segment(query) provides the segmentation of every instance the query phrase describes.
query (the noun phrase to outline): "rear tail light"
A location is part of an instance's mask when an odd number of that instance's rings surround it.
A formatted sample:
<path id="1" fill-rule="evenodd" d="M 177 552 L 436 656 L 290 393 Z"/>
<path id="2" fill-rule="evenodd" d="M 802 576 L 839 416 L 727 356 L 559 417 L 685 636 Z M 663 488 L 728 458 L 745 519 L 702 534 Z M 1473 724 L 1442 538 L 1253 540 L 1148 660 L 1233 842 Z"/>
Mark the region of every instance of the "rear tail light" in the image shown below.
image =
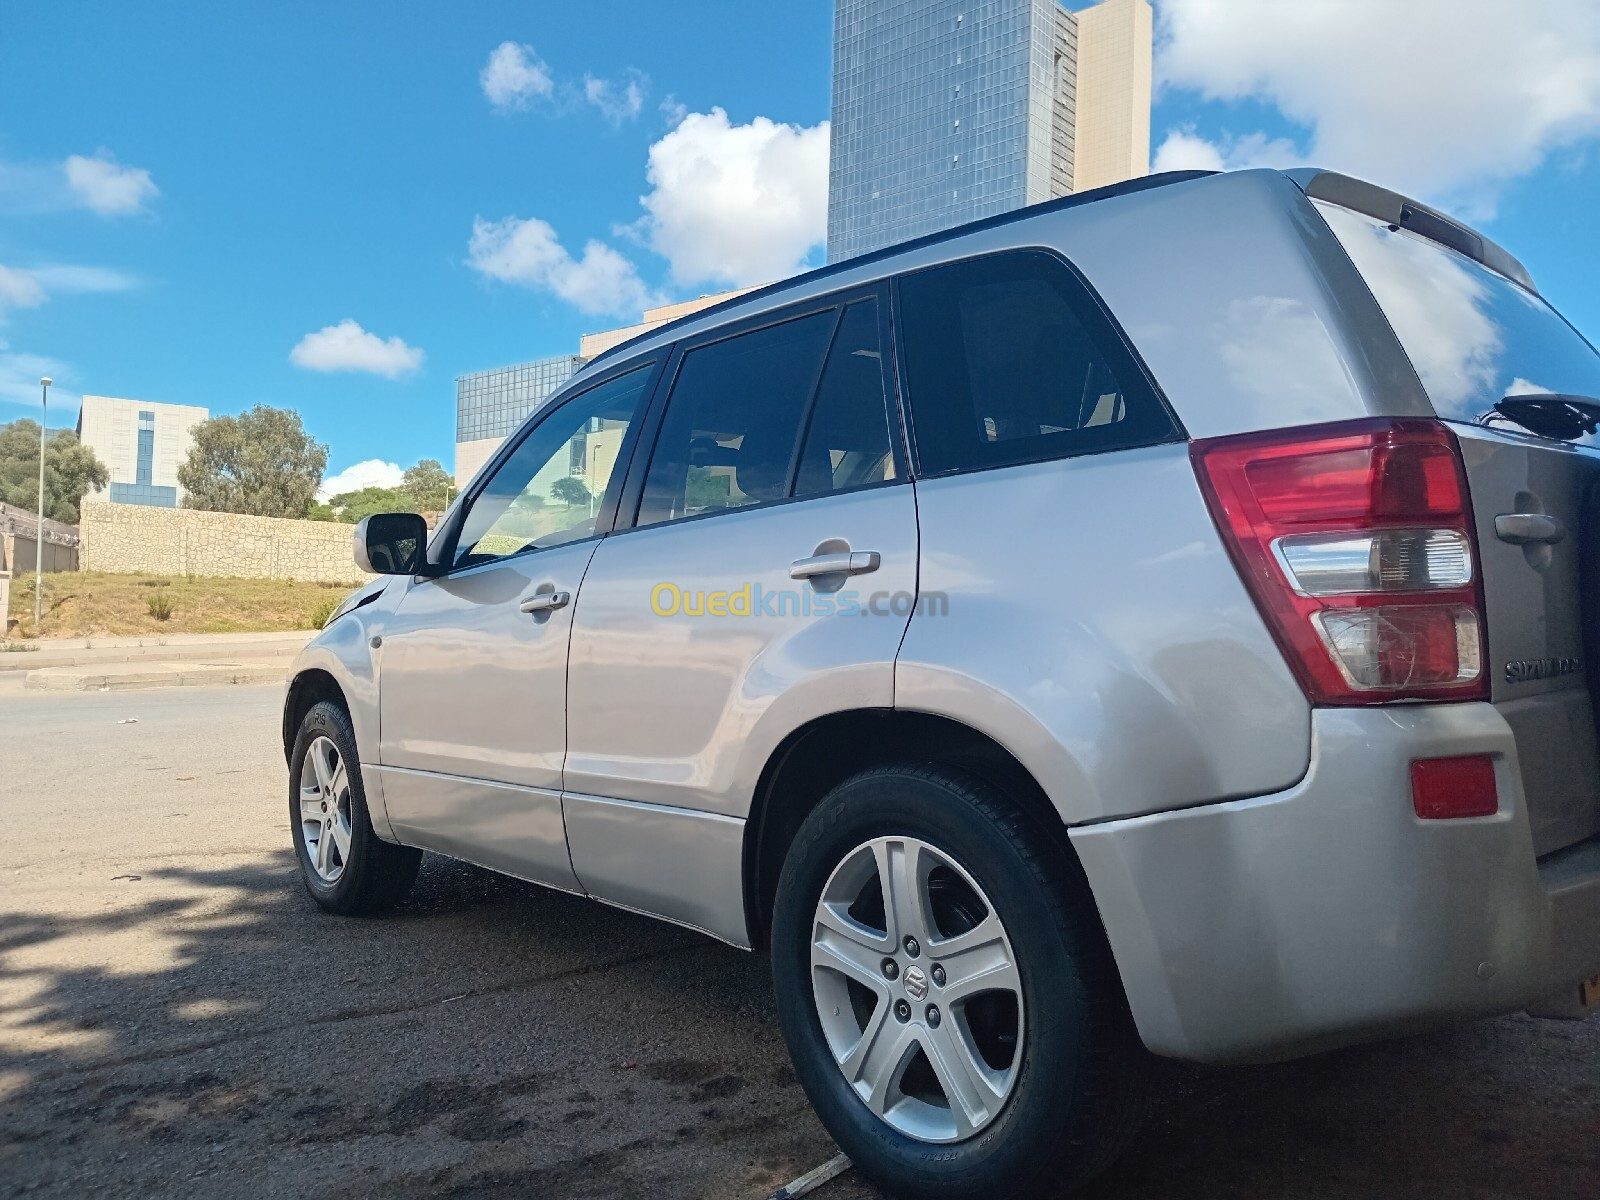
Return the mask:
<path id="1" fill-rule="evenodd" d="M 1213 516 L 1254 598 L 1313 703 L 1336 705 L 1486 698 L 1483 609 L 1467 486 L 1455 435 L 1437 421 L 1384 419 L 1200 441 L 1192 445 L 1193 462 Z"/>

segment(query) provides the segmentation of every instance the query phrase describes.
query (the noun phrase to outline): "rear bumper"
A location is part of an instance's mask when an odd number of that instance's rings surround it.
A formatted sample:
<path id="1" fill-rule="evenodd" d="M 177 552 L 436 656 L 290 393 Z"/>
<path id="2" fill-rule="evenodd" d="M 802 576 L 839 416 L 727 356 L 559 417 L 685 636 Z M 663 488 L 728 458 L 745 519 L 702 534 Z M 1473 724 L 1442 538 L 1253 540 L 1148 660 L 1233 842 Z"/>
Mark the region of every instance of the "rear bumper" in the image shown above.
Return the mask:
<path id="1" fill-rule="evenodd" d="M 1489 703 L 1314 712 L 1312 766 L 1298 786 L 1274 795 L 1077 828 L 1070 833 L 1093 889 L 1142 1037 L 1156 1053 L 1205 1062 L 1277 1059 L 1436 1025 L 1451 1018 L 1517 1011 L 1600 971 L 1600 840 L 1536 861 L 1512 731 Z M 1494 754 L 1501 810 L 1493 818 L 1422 822 L 1412 811 L 1409 777 L 1411 759 L 1472 753 Z"/>

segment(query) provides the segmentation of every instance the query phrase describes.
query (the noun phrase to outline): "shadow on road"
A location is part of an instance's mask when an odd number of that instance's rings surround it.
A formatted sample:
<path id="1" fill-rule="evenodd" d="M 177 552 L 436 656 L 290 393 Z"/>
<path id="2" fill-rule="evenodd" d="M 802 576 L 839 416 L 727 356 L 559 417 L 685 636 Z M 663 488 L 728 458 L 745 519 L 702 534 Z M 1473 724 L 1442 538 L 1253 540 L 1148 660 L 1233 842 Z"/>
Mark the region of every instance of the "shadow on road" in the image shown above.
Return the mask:
<path id="1" fill-rule="evenodd" d="M 411 899 L 392 917 L 347 920 L 322 914 L 302 893 L 287 851 L 226 868 L 165 868 L 96 884 L 92 911 L 0 913 L 0 1178 L 65 1196 L 103 1185 L 111 1194 L 276 1195 L 760 1195 L 833 1153 L 793 1079 L 775 1029 L 766 960 L 647 919 L 430 856 Z M 1513 1019 L 1266 1068 L 1169 1072 L 1157 1117 L 1126 1162 L 1086 1195 L 1105 1197 L 1591 1196 L 1600 1173 L 1600 1039 L 1595 1028 Z M 826 1198 L 877 1194 L 849 1175 L 819 1193 Z"/>

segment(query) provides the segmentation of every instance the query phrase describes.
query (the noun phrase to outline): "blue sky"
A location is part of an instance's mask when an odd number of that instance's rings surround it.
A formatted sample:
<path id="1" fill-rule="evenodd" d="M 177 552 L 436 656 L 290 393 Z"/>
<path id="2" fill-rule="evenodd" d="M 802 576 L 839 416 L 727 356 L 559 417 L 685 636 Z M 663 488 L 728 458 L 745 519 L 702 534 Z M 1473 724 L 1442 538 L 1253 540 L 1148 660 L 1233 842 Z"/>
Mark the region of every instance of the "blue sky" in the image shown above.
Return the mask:
<path id="1" fill-rule="evenodd" d="M 220 414 L 262 403 L 295 407 L 330 450 L 330 473 L 373 459 L 406 465 L 425 455 L 451 464 L 456 374 L 574 349 L 579 333 L 635 321 L 639 305 L 772 278 L 822 258 L 832 4 L 711 3 L 664 5 L 321 3 L 132 5 L 85 2 L 6 6 L 0 17 L 0 422 L 36 412 L 38 374 L 53 373 L 64 412 L 83 391 L 205 406 Z M 1600 235 L 1593 216 L 1600 187 L 1600 0 L 1554 0 L 1512 9 L 1471 0 L 1420 0 L 1397 15 L 1388 0 L 1300 6 L 1252 0 L 1158 0 L 1158 92 L 1151 143 L 1158 165 L 1277 165 L 1316 160 L 1395 185 L 1468 215 L 1525 260 L 1548 296 L 1591 336 L 1600 334 Z"/>

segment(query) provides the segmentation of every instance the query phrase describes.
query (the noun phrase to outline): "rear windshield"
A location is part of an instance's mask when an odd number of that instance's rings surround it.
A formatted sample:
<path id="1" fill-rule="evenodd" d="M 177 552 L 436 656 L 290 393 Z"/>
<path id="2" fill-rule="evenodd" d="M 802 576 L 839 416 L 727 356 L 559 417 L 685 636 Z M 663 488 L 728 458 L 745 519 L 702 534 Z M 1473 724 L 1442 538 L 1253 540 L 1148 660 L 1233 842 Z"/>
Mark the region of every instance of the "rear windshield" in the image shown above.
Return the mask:
<path id="1" fill-rule="evenodd" d="M 1336 205 L 1315 203 L 1373 292 L 1417 372 L 1440 418 L 1475 423 L 1507 395 L 1565 392 L 1600 400 L 1600 356 L 1547 302 L 1474 261 L 1439 244 Z M 1600 445 L 1600 434 L 1579 439 L 1582 444 Z"/>

